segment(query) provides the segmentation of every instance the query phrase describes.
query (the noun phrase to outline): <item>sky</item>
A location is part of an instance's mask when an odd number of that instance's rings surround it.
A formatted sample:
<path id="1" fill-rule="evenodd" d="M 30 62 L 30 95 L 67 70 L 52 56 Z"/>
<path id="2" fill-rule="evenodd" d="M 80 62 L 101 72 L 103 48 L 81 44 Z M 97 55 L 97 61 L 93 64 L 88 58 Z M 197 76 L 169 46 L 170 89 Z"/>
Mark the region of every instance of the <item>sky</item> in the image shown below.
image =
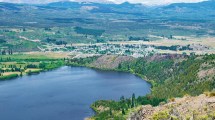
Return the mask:
<path id="1" fill-rule="evenodd" d="M 128 2 L 135 3 L 141 3 L 147 5 L 161 5 L 175 3 L 179 3 L 183 2 L 188 3 L 198 2 L 207 1 L 205 0 L 85 0 L 88 1 L 110 1 L 116 3 L 120 3 L 128 1 Z M 28 3 L 32 4 L 39 3 L 47 3 L 52 2 L 63 1 L 67 1 L 65 0 L 0 0 L 0 2 L 5 2 L 20 3 Z M 75 0 L 69 0 L 72 1 L 73 1 Z M 66 0 L 68 1 L 70 1 L 68 0 Z M 84 0 L 80 0 L 82 1 Z M 77 1 L 79 0 L 76 0 Z"/>

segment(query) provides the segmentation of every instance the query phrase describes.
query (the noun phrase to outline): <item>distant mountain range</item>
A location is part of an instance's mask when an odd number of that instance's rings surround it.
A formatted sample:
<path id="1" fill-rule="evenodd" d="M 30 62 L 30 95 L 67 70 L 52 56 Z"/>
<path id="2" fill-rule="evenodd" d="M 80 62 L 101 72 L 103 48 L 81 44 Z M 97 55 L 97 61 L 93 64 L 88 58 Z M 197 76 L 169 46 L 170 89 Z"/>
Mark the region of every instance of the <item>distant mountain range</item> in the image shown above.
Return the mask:
<path id="1" fill-rule="evenodd" d="M 133 3 L 138 3 L 138 2 L 143 4 L 146 5 L 155 5 L 153 6 L 159 5 L 163 5 L 173 3 L 177 3 L 175 2 L 179 1 L 187 3 L 206 1 L 208 0 L 172 0 L 174 1 L 168 0 L 161 1 L 151 0 L 141 0 L 143 1 L 139 0 L 0 0 L 0 2 L 18 3 L 34 4 L 45 4 L 53 2 L 57 2 L 61 1 L 65 2 L 66 1 L 81 2 L 86 2 L 101 3 L 110 4 L 115 3 L 119 4 L 123 2 L 129 1 Z"/>
<path id="2" fill-rule="evenodd" d="M 85 15 L 80 12 L 87 11 L 89 12 L 87 13 L 91 13 L 100 14 L 98 13 L 117 15 L 117 14 L 122 15 L 131 15 L 140 17 L 155 18 L 167 19 L 178 20 L 185 20 L 183 19 L 190 20 L 201 21 L 202 19 L 205 20 L 214 20 L 215 18 L 215 0 L 205 1 L 206 2 L 192 3 L 177 3 L 164 6 L 159 6 L 153 7 L 145 6 L 141 4 L 134 4 L 127 2 L 122 3 L 120 4 L 116 4 L 109 2 L 105 0 L 102 1 L 98 0 L 94 0 L 94 2 L 87 2 L 84 0 L 77 0 L 72 2 L 70 1 L 66 1 L 56 2 L 45 4 L 24 4 L 8 3 L 0 2 L 0 15 L 3 15 L 5 18 L 9 16 L 12 16 L 14 13 L 23 15 L 25 12 L 30 13 L 34 10 L 34 14 L 38 16 L 38 14 L 42 12 L 42 13 L 49 14 L 51 9 L 52 14 L 54 12 L 57 14 L 61 15 L 61 13 L 70 13 L 75 10 L 78 14 L 82 14 L 83 18 Z M 4 16 L 7 13 L 8 16 Z M 33 16 L 30 17 L 33 18 Z"/>

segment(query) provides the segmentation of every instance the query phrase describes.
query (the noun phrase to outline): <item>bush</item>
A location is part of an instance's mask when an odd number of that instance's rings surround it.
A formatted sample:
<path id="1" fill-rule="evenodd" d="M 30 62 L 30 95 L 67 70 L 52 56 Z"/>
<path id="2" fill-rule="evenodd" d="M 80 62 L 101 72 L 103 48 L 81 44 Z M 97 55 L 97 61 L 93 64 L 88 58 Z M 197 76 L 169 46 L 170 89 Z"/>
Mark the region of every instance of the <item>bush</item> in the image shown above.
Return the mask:
<path id="1" fill-rule="evenodd" d="M 167 111 L 163 111 L 161 112 L 155 113 L 152 118 L 154 119 L 152 120 L 168 120 L 170 117 L 169 113 Z"/>
<path id="2" fill-rule="evenodd" d="M 5 76 L 0 76 L 0 80 L 6 80 L 15 78 L 19 76 L 18 74 L 13 74 Z"/>
<path id="3" fill-rule="evenodd" d="M 205 92 L 204 94 L 208 97 L 214 97 L 215 95 L 215 91 L 211 91 L 213 92 Z"/>

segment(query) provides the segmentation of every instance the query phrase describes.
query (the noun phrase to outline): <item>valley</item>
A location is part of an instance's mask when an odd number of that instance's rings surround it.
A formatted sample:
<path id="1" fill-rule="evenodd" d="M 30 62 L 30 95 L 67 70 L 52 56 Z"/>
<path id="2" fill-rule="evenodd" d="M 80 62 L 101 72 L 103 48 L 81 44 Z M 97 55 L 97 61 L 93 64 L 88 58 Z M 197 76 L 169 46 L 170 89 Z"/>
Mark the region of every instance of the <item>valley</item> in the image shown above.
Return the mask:
<path id="1" fill-rule="evenodd" d="M 215 0 L 207 0 L 201 2 L 181 3 L 177 3 L 155 6 L 148 6 L 144 4 L 124 2 L 118 4 L 108 1 L 78 1 L 45 2 L 42 4 L 12 3 L 0 2 L 0 115 L 0 119 L 5 120 L 9 120 L 13 119 L 20 120 L 26 119 L 45 120 L 49 119 L 56 120 L 72 120 L 80 120 L 84 119 L 89 120 L 182 120 L 211 120 L 215 119 L 214 107 L 215 81 Z"/>
<path id="2" fill-rule="evenodd" d="M 86 54 L 114 54 L 129 55 L 139 57 L 146 56 L 150 54 L 159 53 L 176 53 L 180 54 L 184 53 L 189 54 L 191 53 L 202 54 L 208 53 L 213 55 L 215 47 L 214 38 L 215 31 L 214 28 L 215 24 L 213 12 L 213 7 L 214 1 L 207 1 L 207 2 L 188 4 L 183 9 L 183 4 L 173 4 L 168 6 L 149 8 L 140 4 L 133 4 L 129 3 L 113 4 L 65 2 L 59 2 L 47 4 L 37 5 L 14 4 L 10 3 L 0 3 L 1 9 L 0 15 L 2 16 L 0 20 L 0 44 L 1 53 L 5 54 L 5 51 L 13 50 L 13 53 L 38 51 L 45 52 L 62 52 Z M 195 11 L 195 6 L 202 6 L 203 4 L 206 8 L 207 13 L 204 10 L 200 9 L 198 14 L 189 11 Z M 177 7 L 181 7 L 181 11 L 177 11 Z M 141 45 L 139 51 L 136 44 Z M 170 12 L 175 10 L 177 14 Z M 179 16 L 184 15 L 182 20 Z M 207 14 L 202 14 L 203 11 Z M 155 11 L 162 11 L 158 13 Z M 136 47 L 138 49 L 132 49 Z"/>

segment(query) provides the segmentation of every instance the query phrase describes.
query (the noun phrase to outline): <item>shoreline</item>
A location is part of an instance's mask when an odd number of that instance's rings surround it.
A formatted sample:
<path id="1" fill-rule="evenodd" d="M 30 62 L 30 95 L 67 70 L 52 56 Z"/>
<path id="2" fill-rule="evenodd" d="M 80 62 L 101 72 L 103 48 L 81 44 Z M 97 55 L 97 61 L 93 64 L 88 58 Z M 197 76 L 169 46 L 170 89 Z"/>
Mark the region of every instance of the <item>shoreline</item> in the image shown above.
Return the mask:
<path id="1" fill-rule="evenodd" d="M 54 68 L 50 69 L 43 69 L 35 71 L 27 72 L 26 72 L 23 74 L 21 74 L 21 72 L 18 74 L 12 74 L 4 76 L 0 76 L 0 83 L 2 81 L 6 81 L 15 79 L 20 77 L 34 75 L 40 74 L 42 72 L 46 72 L 54 70 L 59 68 L 63 66 L 66 66 L 64 65 Z"/>
<path id="2" fill-rule="evenodd" d="M 105 71 L 122 72 L 132 74 L 140 78 L 145 81 L 151 85 L 150 90 L 151 93 L 152 91 L 153 85 L 153 81 L 151 80 L 147 80 L 146 77 L 140 74 L 130 71 L 126 71 L 114 69 L 107 69 L 99 68 L 87 65 L 79 65 L 75 64 L 77 65 L 69 65 L 67 66 L 76 67 L 83 67 L 92 69 L 96 70 Z M 86 120 L 93 120 L 92 117 L 97 114 L 98 114 L 99 111 L 97 111 L 96 107 L 92 106 L 92 105 L 91 103 L 90 108 L 96 113 L 92 116 L 90 116 L 83 119 Z M 144 95 L 145 96 L 148 94 Z"/>
<path id="3" fill-rule="evenodd" d="M 136 76 L 141 78 L 141 79 L 145 81 L 151 85 L 147 80 L 143 79 L 140 75 L 133 73 L 129 71 L 115 70 L 117 69 L 113 70 L 115 69 L 103 69 L 90 66 L 86 65 L 65 65 L 67 64 L 60 66 L 56 68 L 48 70 L 42 70 L 38 72 L 35 74 L 34 73 L 30 74 L 31 75 L 41 74 L 39 73 L 44 72 L 48 72 L 56 69 L 60 69 L 59 68 L 67 66 L 68 67 L 83 67 L 96 70 L 103 71 L 109 71 L 118 72 L 122 72 L 132 74 Z M 85 120 L 92 120 L 92 117 L 96 115 L 99 111 L 97 111 L 95 107 L 92 106 L 93 103 L 99 100 L 99 99 L 95 101 L 89 106 L 90 108 L 90 109 L 95 113 L 91 115 L 93 116 L 88 116 L 83 119 Z M 20 77 L 23 77 L 17 74 L 17 76 L 13 78 L 9 79 L 0 80 L 0 82 L 2 81 L 13 80 Z M 23 76 L 29 75 L 29 74 L 24 74 Z M 150 90 L 151 92 L 151 88 L 150 86 Z"/>
<path id="4" fill-rule="evenodd" d="M 152 88 L 154 83 L 153 82 L 152 80 L 148 80 L 146 77 L 146 76 L 140 74 L 130 71 L 126 71 L 115 69 L 108 69 L 95 67 L 87 65 L 82 65 L 72 64 L 67 66 L 81 67 L 85 67 L 97 70 L 108 71 L 122 72 L 129 73 L 141 78 L 143 80 L 147 82 L 152 85 L 151 88 Z"/>

